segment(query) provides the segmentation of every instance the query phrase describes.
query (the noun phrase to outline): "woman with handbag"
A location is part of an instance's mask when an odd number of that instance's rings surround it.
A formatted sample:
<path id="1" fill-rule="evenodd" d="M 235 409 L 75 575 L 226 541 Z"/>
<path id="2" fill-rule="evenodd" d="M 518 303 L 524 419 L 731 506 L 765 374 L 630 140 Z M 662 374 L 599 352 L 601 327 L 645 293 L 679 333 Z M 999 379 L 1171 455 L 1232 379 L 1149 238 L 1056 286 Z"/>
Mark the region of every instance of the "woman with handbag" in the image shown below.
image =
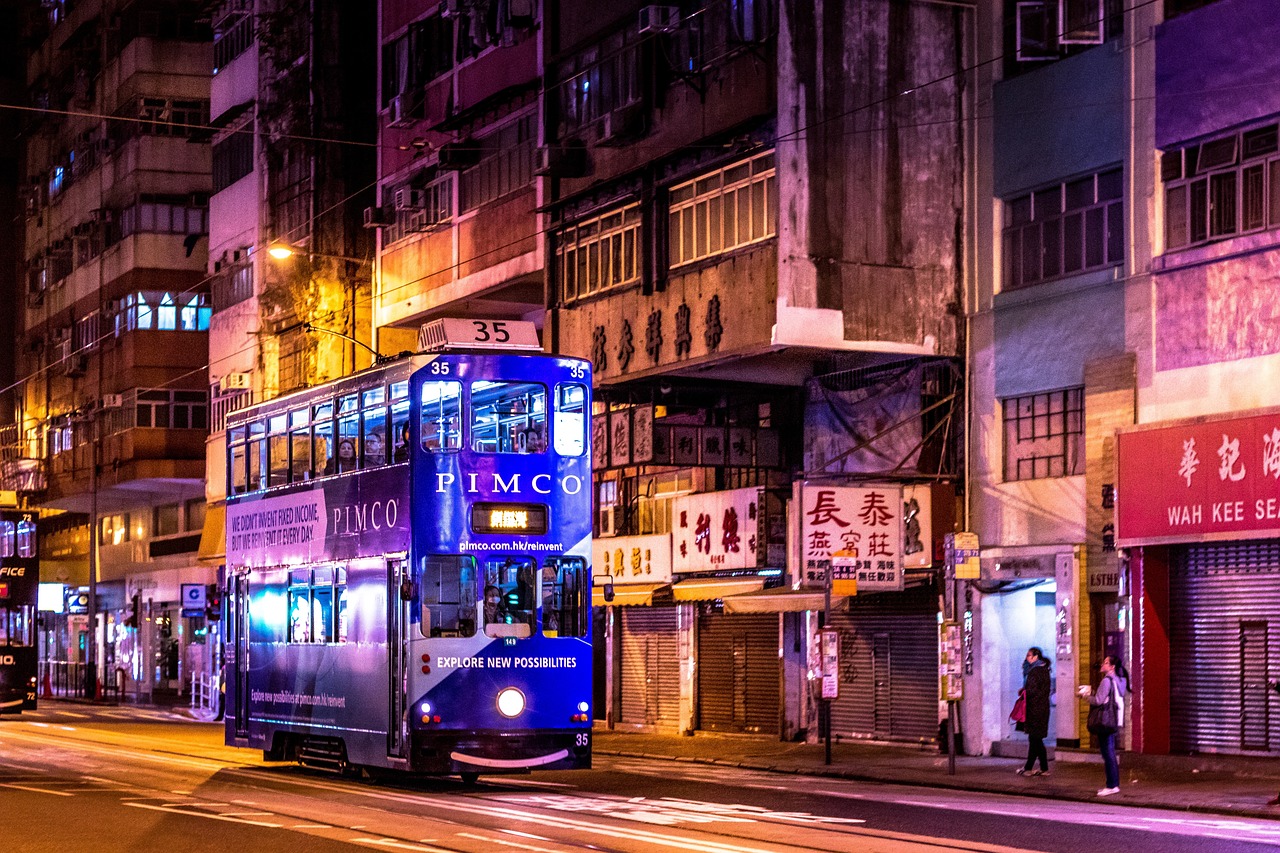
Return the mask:
<path id="1" fill-rule="evenodd" d="M 1088 685 L 1082 685 L 1079 690 L 1080 697 L 1090 703 L 1091 707 L 1088 715 L 1087 728 L 1098 740 L 1105 771 L 1105 787 L 1097 791 L 1098 796 L 1107 796 L 1121 792 L 1118 759 L 1116 752 L 1116 737 L 1124 719 L 1124 695 L 1127 690 L 1124 668 L 1117 656 L 1107 654 L 1100 665 L 1102 677 L 1095 694 Z"/>
<path id="2" fill-rule="evenodd" d="M 1047 752 L 1044 741 L 1048 733 L 1051 691 L 1050 662 L 1039 647 L 1033 647 L 1028 650 L 1024 664 L 1024 685 L 1021 695 L 1023 703 L 1023 718 L 1017 727 L 1028 735 L 1029 743 L 1028 755 L 1024 767 L 1018 771 L 1019 775 L 1040 776 L 1049 774 Z M 1038 770 L 1032 770 L 1038 758 L 1040 766 Z"/>

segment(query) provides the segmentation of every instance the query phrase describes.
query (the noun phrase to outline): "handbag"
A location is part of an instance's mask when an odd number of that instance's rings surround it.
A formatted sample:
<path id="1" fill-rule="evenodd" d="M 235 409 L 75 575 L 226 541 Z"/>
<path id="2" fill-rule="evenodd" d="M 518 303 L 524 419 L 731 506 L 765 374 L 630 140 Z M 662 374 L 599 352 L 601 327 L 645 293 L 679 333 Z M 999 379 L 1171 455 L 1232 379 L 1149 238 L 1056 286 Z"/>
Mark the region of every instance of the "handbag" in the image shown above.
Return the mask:
<path id="1" fill-rule="evenodd" d="M 1103 704 L 1091 705 L 1087 718 L 1086 727 L 1089 732 L 1096 735 L 1102 736 L 1115 734 L 1120 727 L 1116 694 L 1118 683 L 1112 680 L 1107 702 Z"/>
<path id="2" fill-rule="evenodd" d="M 1010 721 L 1020 724 L 1026 722 L 1026 708 L 1025 689 L 1020 689 L 1019 693 L 1009 717 Z"/>

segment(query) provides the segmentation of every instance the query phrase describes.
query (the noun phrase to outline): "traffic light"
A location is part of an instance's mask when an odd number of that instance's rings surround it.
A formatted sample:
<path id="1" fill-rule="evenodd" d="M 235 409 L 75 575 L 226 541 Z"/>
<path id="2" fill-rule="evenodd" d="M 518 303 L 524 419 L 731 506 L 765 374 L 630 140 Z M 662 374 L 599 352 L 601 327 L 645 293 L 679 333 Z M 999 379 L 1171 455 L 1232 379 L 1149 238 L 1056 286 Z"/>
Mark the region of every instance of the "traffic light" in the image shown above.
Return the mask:
<path id="1" fill-rule="evenodd" d="M 125 627 L 137 629 L 140 625 L 141 607 L 141 598 L 140 593 L 136 593 L 132 596 L 131 603 L 131 611 L 125 622 Z"/>
<path id="2" fill-rule="evenodd" d="M 206 619 L 209 621 L 216 621 L 222 619 L 222 596 L 221 591 L 216 583 L 207 585 L 206 596 Z"/>

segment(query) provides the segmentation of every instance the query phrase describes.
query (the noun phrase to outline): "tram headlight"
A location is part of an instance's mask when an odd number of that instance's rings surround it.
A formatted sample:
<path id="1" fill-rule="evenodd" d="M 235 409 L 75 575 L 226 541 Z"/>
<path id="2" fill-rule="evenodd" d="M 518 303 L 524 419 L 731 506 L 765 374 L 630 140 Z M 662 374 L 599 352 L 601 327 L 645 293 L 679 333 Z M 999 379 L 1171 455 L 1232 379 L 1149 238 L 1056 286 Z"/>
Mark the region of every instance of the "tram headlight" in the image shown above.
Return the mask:
<path id="1" fill-rule="evenodd" d="M 432 708 L 430 702 L 423 701 L 420 706 L 420 713 L 425 716 L 431 714 Z"/>
<path id="2" fill-rule="evenodd" d="M 577 708 L 579 712 L 583 713 L 587 713 L 589 710 L 589 705 L 586 701 L 578 702 Z"/>
<path id="3" fill-rule="evenodd" d="M 513 687 L 508 687 L 499 692 L 497 699 L 497 707 L 500 713 L 509 718 L 514 718 L 523 712 L 526 702 L 524 694 L 518 689 Z"/>

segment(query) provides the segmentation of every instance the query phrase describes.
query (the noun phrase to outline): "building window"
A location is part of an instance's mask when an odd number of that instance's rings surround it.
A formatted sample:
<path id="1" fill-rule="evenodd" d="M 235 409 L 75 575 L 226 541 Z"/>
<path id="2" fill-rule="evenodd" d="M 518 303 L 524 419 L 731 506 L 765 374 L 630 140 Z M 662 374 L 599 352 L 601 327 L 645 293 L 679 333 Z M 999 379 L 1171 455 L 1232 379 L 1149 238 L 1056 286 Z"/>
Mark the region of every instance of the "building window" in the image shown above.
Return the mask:
<path id="1" fill-rule="evenodd" d="M 163 536 L 175 534 L 180 531 L 180 504 L 170 504 L 155 507 L 153 511 L 153 536 Z"/>
<path id="2" fill-rule="evenodd" d="M 459 210 L 463 212 L 471 210 L 529 185 L 532 181 L 536 134 L 534 124 L 534 116 L 530 115 L 521 118 L 479 141 L 482 151 L 480 163 L 461 173 Z"/>
<path id="3" fill-rule="evenodd" d="M 384 197 L 384 201 L 389 201 L 394 211 L 394 222 L 383 230 L 384 245 L 388 245 L 418 233 L 430 231 L 449 222 L 453 215 L 453 197 L 454 179 L 452 174 L 444 174 L 431 181 L 421 189 L 413 188 L 412 181 L 391 191 Z"/>
<path id="4" fill-rule="evenodd" d="M 211 313 L 207 294 L 197 294 L 149 291 L 143 291 L 126 295 L 121 301 L 121 306 L 114 317 L 115 335 L 120 335 L 126 331 L 141 330 L 162 330 L 192 332 L 207 332 Z"/>
<path id="5" fill-rule="evenodd" d="M 249 122 L 243 127 L 232 132 L 212 146 L 212 189 L 214 193 L 222 191 L 250 173 L 253 169 L 254 142 L 253 123 Z"/>
<path id="6" fill-rule="evenodd" d="M 140 428 L 193 429 L 206 430 L 208 426 L 208 392 L 196 391 L 140 390 L 136 393 L 135 425 Z"/>
<path id="7" fill-rule="evenodd" d="M 669 260 L 672 267 L 702 259 L 775 236 L 777 204 L 776 176 L 773 153 L 769 152 L 671 188 L 669 196 Z"/>
<path id="8" fill-rule="evenodd" d="M 393 97 L 408 95 L 417 98 L 422 97 L 418 90 L 429 82 L 452 69 L 454 54 L 454 38 L 453 19 L 435 16 L 412 25 L 406 34 L 383 47 L 382 107 L 386 108 Z"/>
<path id="9" fill-rule="evenodd" d="M 1171 250 L 1227 238 L 1240 233 L 1280 227 L 1280 157 L 1278 153 L 1278 125 L 1270 125 L 1166 152 L 1161 157 L 1161 177 L 1165 185 L 1165 249 Z"/>
<path id="10" fill-rule="evenodd" d="M 561 299 L 567 302 L 615 287 L 640 281 L 642 267 L 641 216 L 638 204 L 595 217 L 562 229 L 556 236 L 556 275 Z"/>
<path id="11" fill-rule="evenodd" d="M 1083 404 L 1083 387 L 1007 399 L 1003 401 L 1004 437 L 1004 480 L 1015 481 L 1070 476 L 1083 474 L 1084 453 Z"/>
<path id="12" fill-rule="evenodd" d="M 213 71 L 215 75 L 235 58 L 245 51 L 254 41 L 253 15 L 245 12 L 237 12 L 226 16 L 216 25 L 213 45 L 214 57 L 214 66 Z"/>
<path id="13" fill-rule="evenodd" d="M 1009 76 L 1034 68 L 1036 64 L 1068 56 L 1123 34 L 1124 0 L 1005 0 L 1006 70 Z"/>
<path id="14" fill-rule="evenodd" d="M 130 518 L 129 513 L 119 513 L 103 517 L 100 521 L 100 537 L 99 541 L 101 545 L 118 545 L 130 541 Z"/>
<path id="15" fill-rule="evenodd" d="M 208 211 L 207 200 L 203 196 L 191 197 L 178 197 L 143 195 L 138 202 L 122 210 L 119 216 L 118 228 L 114 235 L 114 242 L 137 233 L 203 234 L 208 232 Z"/>
<path id="16" fill-rule="evenodd" d="M 638 46 L 633 33 L 615 33 L 603 42 L 579 54 L 564 72 L 567 76 L 559 85 L 560 136 L 570 135 L 599 121 L 612 112 L 641 102 L 643 97 Z"/>
<path id="17" fill-rule="evenodd" d="M 1114 170 L 1048 187 L 1004 202 L 1005 226 L 1003 230 L 1004 289 L 1008 290 L 1123 262 L 1124 238 L 1121 170 Z"/>
<path id="18" fill-rule="evenodd" d="M 253 268 L 251 263 L 246 261 L 225 266 L 216 273 L 211 282 L 212 311 L 216 313 L 253 297 Z"/>
<path id="19" fill-rule="evenodd" d="M 281 393 L 307 387 L 308 340 L 304 329 L 296 328 L 281 333 L 278 337 L 278 383 Z"/>
<path id="20" fill-rule="evenodd" d="M 299 144 L 285 148 L 280 154 L 280 167 L 269 171 L 268 175 L 272 232 L 277 235 L 288 235 L 296 242 L 305 242 L 310 234 L 311 194 L 311 162 L 304 148 Z"/>
<path id="21" fill-rule="evenodd" d="M 180 137 L 189 137 L 197 131 L 204 131 L 208 123 L 209 102 L 145 96 L 137 99 L 136 122 L 132 122 L 136 133 L 143 135 Z"/>

